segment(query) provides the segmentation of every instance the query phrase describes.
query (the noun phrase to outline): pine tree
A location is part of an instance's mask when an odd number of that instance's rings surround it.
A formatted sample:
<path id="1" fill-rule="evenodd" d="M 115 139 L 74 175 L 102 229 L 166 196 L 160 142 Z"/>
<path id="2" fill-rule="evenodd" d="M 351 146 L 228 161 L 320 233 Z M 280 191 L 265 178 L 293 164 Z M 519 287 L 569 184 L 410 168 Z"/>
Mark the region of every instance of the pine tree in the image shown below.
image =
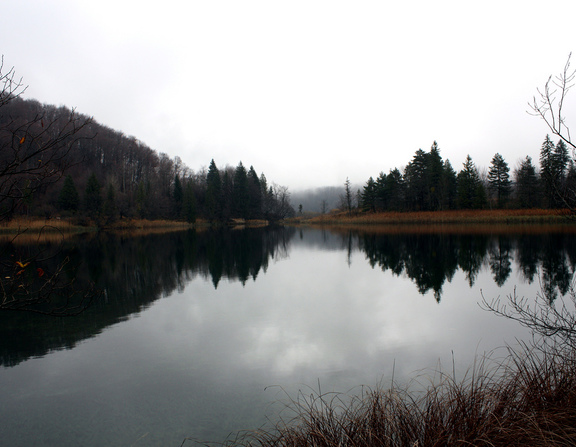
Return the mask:
<path id="1" fill-rule="evenodd" d="M 486 197 L 485 191 L 477 169 L 470 156 L 468 155 L 462 169 L 458 174 L 457 179 L 459 206 L 464 209 L 481 208 L 485 205 Z"/>
<path id="2" fill-rule="evenodd" d="M 375 181 L 375 210 L 387 210 L 389 206 L 388 203 L 388 196 L 386 188 L 387 176 L 382 170 L 379 175 Z"/>
<path id="3" fill-rule="evenodd" d="M 247 176 L 248 198 L 248 217 L 251 219 L 258 219 L 262 217 L 262 193 L 259 178 L 252 165 L 248 172 Z"/>
<path id="4" fill-rule="evenodd" d="M 259 181 L 261 189 L 262 203 L 262 212 L 264 219 L 268 220 L 271 216 L 273 211 L 274 205 L 273 195 L 271 191 L 268 186 L 267 180 L 263 172 L 260 177 L 260 181 Z"/>
<path id="5" fill-rule="evenodd" d="M 192 183 L 190 179 L 186 184 L 183 195 L 183 216 L 187 223 L 194 223 L 196 220 L 196 201 Z"/>
<path id="6" fill-rule="evenodd" d="M 553 157 L 554 163 L 554 172 L 556 179 L 559 183 L 563 183 L 565 179 L 570 159 L 569 152 L 565 142 L 563 140 L 559 140 L 554 149 Z"/>
<path id="7" fill-rule="evenodd" d="M 89 178 L 87 184 L 85 192 L 84 201 L 84 206 L 87 213 L 90 217 L 94 217 L 98 216 L 101 210 L 102 203 L 101 192 L 101 187 L 94 173 Z"/>
<path id="8" fill-rule="evenodd" d="M 576 207 L 576 167 L 573 161 L 570 160 L 567 171 L 564 189 L 565 204 L 571 209 L 574 210 Z"/>
<path id="9" fill-rule="evenodd" d="M 414 210 L 424 210 L 428 208 L 427 198 L 428 196 L 428 181 L 427 177 L 428 173 L 428 163 L 429 155 L 420 148 L 415 154 L 412 160 L 408 164 L 405 169 L 404 178 L 406 185 L 406 199 L 409 209 Z"/>
<path id="10" fill-rule="evenodd" d="M 206 186 L 205 203 L 206 217 L 212 221 L 222 219 L 222 187 L 220 174 L 213 159 L 212 158 L 208 171 L 206 179 Z"/>
<path id="11" fill-rule="evenodd" d="M 534 166 L 533 166 L 531 157 L 527 156 L 521 163 L 519 168 L 515 171 L 516 185 L 516 197 L 519 207 L 524 208 L 537 208 L 540 204 L 540 183 Z"/>
<path id="12" fill-rule="evenodd" d="M 181 182 L 177 173 L 174 180 L 173 200 L 174 208 L 173 214 L 176 219 L 180 218 L 182 214 L 183 200 L 183 196 L 184 194 Z"/>
<path id="13" fill-rule="evenodd" d="M 108 223 L 114 222 L 118 216 L 118 212 L 116 204 L 115 193 L 115 189 L 113 185 L 109 183 L 106 194 L 106 199 L 104 203 L 104 207 L 103 211 L 105 216 L 107 217 Z"/>
<path id="14" fill-rule="evenodd" d="M 400 171 L 396 168 L 393 168 L 386 177 L 385 194 L 387 197 L 387 209 L 394 211 L 402 211 L 406 209 L 406 183 Z"/>
<path id="15" fill-rule="evenodd" d="M 548 207 L 554 207 L 556 203 L 557 191 L 556 192 L 557 187 L 555 179 L 555 157 L 554 155 L 555 147 L 548 134 L 545 139 L 542 145 L 540 153 L 541 178 L 543 184 L 544 194 Z"/>
<path id="16" fill-rule="evenodd" d="M 343 208 L 347 211 L 348 215 L 352 214 L 353 199 L 352 195 L 351 184 L 349 178 L 346 178 L 346 180 L 344 184 L 344 193 L 341 197 L 341 204 Z"/>
<path id="17" fill-rule="evenodd" d="M 223 220 L 225 221 L 229 220 L 232 216 L 233 208 L 233 181 L 232 177 L 227 169 L 222 176 L 221 191 L 221 215 Z"/>
<path id="18" fill-rule="evenodd" d="M 372 177 L 370 177 L 367 182 L 363 189 L 361 196 L 361 206 L 364 211 L 369 211 L 374 212 L 376 209 L 376 183 Z"/>
<path id="19" fill-rule="evenodd" d="M 427 183 L 427 187 L 426 208 L 430 210 L 437 210 L 441 209 L 444 201 L 443 198 L 446 193 L 443 187 L 443 171 L 444 165 L 437 142 L 434 141 L 427 158 L 427 173 L 426 177 Z"/>
<path id="20" fill-rule="evenodd" d="M 248 212 L 249 206 L 248 202 L 249 198 L 248 187 L 247 172 L 241 161 L 236 168 L 234 173 L 233 186 L 233 217 L 248 219 Z"/>
<path id="21" fill-rule="evenodd" d="M 58 205 L 60 209 L 68 211 L 77 211 L 79 207 L 80 201 L 79 195 L 74 184 L 74 182 L 71 176 L 67 175 L 64 182 L 63 186 L 58 198 Z"/>
<path id="22" fill-rule="evenodd" d="M 498 208 L 502 208 L 511 191 L 511 182 L 509 178 L 509 169 L 508 165 L 500 154 L 496 153 L 492 159 L 488 174 L 488 186 L 491 193 L 496 196 Z"/>
<path id="23" fill-rule="evenodd" d="M 563 208 L 567 206 L 570 206 L 569 203 L 572 199 L 566 188 L 566 183 L 570 159 L 569 153 L 566 144 L 563 140 L 559 140 L 555 147 L 553 156 L 554 164 L 554 180 L 557 193 L 554 199 L 555 203 L 554 206 L 558 208 Z"/>
<path id="24" fill-rule="evenodd" d="M 442 209 L 455 209 L 457 206 L 457 175 L 448 159 L 443 164 L 442 187 L 443 192 L 442 195 Z"/>

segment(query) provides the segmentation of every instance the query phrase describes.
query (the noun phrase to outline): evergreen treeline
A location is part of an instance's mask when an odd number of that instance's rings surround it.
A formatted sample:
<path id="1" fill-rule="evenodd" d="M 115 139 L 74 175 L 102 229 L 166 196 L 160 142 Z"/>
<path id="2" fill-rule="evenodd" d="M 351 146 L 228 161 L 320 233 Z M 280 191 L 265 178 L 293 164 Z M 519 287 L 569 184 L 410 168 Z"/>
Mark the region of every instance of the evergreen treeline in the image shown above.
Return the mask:
<path id="1" fill-rule="evenodd" d="M 177 157 L 171 159 L 166 153 L 158 153 L 137 139 L 97 123 L 87 117 L 81 117 L 84 125 L 70 134 L 66 147 L 65 157 L 51 156 L 53 149 L 45 143 L 39 157 L 33 157 L 35 145 L 41 141 L 49 143 L 52 135 L 58 135 L 62 128 L 70 124 L 73 111 L 64 107 L 56 107 L 14 97 L 0 106 L 0 138 L 3 150 L 0 159 L 0 175 L 5 167 L 17 163 L 40 164 L 49 158 L 51 172 L 66 172 L 66 177 L 55 176 L 48 182 L 31 175 L 28 168 L 9 192 L 2 190 L 2 216 L 9 218 L 18 213 L 46 217 L 58 215 L 94 219 L 100 222 L 108 223 L 122 217 L 157 219 L 181 219 L 193 223 L 198 217 L 218 221 L 236 218 L 277 220 L 294 213 L 289 203 L 288 188 L 268 183 L 264 174 L 258 175 L 252 166 L 247 170 L 241 161 L 236 168 L 217 169 L 213 159 L 208 170 L 192 171 Z"/>
<path id="2" fill-rule="evenodd" d="M 576 204 L 576 170 L 573 159 L 569 155 L 567 145 L 561 140 L 555 145 L 547 135 L 540 151 L 540 168 L 539 172 L 528 155 L 511 175 L 509 166 L 500 153 L 495 154 L 486 175 L 482 175 L 468 154 L 460 171 L 456 172 L 448 160 L 443 161 L 436 141 L 427 153 L 420 148 L 402 171 L 395 167 L 387 174 L 383 172 L 375 179 L 369 178 L 359 195 L 359 207 L 365 211 L 431 211 L 459 209 L 506 208 L 573 208 Z"/>

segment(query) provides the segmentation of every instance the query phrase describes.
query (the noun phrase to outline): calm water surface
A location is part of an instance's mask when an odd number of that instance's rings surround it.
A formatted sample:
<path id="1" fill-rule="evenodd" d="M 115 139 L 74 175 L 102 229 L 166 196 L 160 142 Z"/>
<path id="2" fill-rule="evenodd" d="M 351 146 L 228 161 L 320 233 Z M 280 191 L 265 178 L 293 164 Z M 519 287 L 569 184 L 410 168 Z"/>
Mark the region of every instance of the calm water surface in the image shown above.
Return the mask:
<path id="1" fill-rule="evenodd" d="M 576 262 L 576 237 L 561 231 L 536 233 L 519 230 L 502 234 L 481 232 L 373 234 L 306 229 L 281 228 L 207 232 L 188 232 L 132 238 L 110 235 L 80 238 L 47 248 L 57 253 L 44 267 L 48 271 L 67 256 L 79 286 L 94 282 L 103 293 L 80 317 L 57 318 L 21 313 L 0 313 L 0 438 L 3 446 L 179 446 L 185 437 L 222 442 L 231 432 L 258 427 L 275 418 L 283 400 L 297 392 L 358 391 L 361 384 L 371 386 L 409 380 L 424 368 L 441 368 L 463 374 L 477 356 L 529 335 L 521 327 L 481 309 L 478 304 L 484 297 L 531 296 L 541 292 L 553 301 L 569 291 Z M 3 255 L 31 248 L 5 245 Z"/>

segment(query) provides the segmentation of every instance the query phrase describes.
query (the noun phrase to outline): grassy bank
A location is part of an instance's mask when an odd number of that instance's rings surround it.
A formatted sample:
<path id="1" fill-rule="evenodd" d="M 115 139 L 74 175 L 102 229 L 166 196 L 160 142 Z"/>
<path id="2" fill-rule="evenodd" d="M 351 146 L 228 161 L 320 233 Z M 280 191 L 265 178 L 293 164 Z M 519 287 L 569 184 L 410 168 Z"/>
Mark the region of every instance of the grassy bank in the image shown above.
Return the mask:
<path id="1" fill-rule="evenodd" d="M 287 221 L 293 223 L 315 225 L 383 225 L 416 224 L 490 224 L 498 223 L 503 224 L 538 223 L 566 223 L 570 214 L 567 210 L 553 210 L 531 209 L 529 210 L 461 210 L 417 212 L 352 213 L 352 216 L 345 213 L 336 213 L 317 216 L 310 218 L 297 218 Z"/>
<path id="2" fill-rule="evenodd" d="M 551 350 L 526 346 L 520 353 L 511 351 L 505 360 L 493 367 L 486 367 L 492 362 L 481 362 L 461 380 L 450 374 L 436 373 L 435 381 L 427 386 L 420 384 L 402 387 L 394 386 L 388 389 L 361 390 L 355 395 L 331 394 L 317 395 L 300 395 L 289 403 L 284 416 L 273 428 L 244 433 L 235 439 L 227 442 L 228 446 L 322 447 L 347 446 L 353 447 L 496 446 L 576 446 L 576 358 L 573 350 L 563 348 Z"/>
<path id="3" fill-rule="evenodd" d="M 172 220 L 121 219 L 111 223 L 98 223 L 92 220 L 69 218 L 43 219 L 37 218 L 19 218 L 0 222 L 0 235 L 11 235 L 23 233 L 32 234 L 47 234 L 51 233 L 68 234 L 86 233 L 100 231 L 144 232 L 155 232 L 178 231 L 189 228 L 203 229 L 208 228 L 213 224 L 205 220 L 198 220 L 193 224 L 182 221 Z M 226 226 L 233 228 L 258 227 L 267 226 L 269 221 L 236 219 L 227 223 Z"/>

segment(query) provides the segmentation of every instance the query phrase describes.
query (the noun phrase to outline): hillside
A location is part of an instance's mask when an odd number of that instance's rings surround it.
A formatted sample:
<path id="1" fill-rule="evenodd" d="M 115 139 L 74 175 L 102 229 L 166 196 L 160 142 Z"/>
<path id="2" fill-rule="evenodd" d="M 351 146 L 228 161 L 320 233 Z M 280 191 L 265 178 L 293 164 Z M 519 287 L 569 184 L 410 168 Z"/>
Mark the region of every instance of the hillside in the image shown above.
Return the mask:
<path id="1" fill-rule="evenodd" d="M 22 215 L 50 218 L 58 216 L 84 218 L 106 223 L 123 217 L 181 219 L 193 222 L 198 216 L 214 221 L 235 218 L 246 218 L 276 220 L 291 214 L 287 188 L 268 183 L 264 174 L 257 174 L 253 167 L 245 168 L 241 161 L 237 167 L 221 169 L 212 161 L 212 184 L 207 180 L 211 173 L 204 170 L 196 172 L 185 165 L 179 157 L 172 158 L 151 148 L 133 136 L 127 136 L 69 108 L 43 104 L 34 100 L 25 100 L 17 95 L 10 96 L 6 89 L 1 92 L 0 116 L 0 217 L 7 219 Z"/>

